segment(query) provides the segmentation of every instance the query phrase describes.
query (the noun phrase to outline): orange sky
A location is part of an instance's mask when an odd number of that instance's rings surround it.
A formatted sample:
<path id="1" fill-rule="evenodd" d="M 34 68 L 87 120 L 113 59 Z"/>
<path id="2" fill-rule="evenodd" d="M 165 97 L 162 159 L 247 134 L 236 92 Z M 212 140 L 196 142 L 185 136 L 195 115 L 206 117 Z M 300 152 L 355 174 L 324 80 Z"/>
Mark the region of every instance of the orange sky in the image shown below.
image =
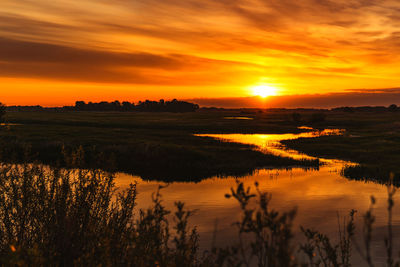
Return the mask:
<path id="1" fill-rule="evenodd" d="M 264 84 L 278 88 L 278 94 L 307 94 L 337 92 L 353 88 L 386 88 L 399 86 L 400 58 L 400 2 L 396 0 L 168 0 L 56 0 L 0 0 L 0 101 L 10 104 L 28 104 L 57 105 L 70 104 L 77 100 L 129 100 L 134 101 L 146 99 L 244 97 L 252 94 L 251 86 Z"/>

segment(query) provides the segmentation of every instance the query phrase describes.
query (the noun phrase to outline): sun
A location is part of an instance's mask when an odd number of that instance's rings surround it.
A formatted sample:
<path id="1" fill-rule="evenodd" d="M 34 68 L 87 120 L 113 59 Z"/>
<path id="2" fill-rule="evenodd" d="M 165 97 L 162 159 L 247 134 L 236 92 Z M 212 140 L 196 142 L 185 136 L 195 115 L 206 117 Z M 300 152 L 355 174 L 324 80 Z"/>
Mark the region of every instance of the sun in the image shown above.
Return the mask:
<path id="1" fill-rule="evenodd" d="M 252 86 L 252 91 L 253 95 L 263 97 L 273 96 L 277 94 L 277 89 L 274 87 L 266 85 L 261 85 L 253 87 Z"/>

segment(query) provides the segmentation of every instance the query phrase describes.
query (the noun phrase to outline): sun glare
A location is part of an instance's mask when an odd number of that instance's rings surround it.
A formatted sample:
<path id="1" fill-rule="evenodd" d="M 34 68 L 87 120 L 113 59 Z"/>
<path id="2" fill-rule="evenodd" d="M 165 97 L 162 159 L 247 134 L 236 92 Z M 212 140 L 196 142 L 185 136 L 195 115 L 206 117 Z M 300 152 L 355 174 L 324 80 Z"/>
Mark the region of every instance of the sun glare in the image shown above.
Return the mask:
<path id="1" fill-rule="evenodd" d="M 252 87 L 252 91 L 253 95 L 262 97 L 266 97 L 276 95 L 277 91 L 278 90 L 274 87 L 266 85 L 260 85 L 258 86 Z"/>

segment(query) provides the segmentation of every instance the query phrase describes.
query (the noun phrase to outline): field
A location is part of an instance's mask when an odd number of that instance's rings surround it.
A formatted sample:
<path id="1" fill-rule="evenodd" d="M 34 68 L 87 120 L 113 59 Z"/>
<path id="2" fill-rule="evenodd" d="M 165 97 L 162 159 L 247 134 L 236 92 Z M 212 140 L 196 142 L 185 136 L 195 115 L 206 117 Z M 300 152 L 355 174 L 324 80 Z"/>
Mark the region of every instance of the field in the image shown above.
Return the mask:
<path id="1" fill-rule="evenodd" d="M 11 124 L 6 130 L 1 131 L 2 151 L 3 161 L 39 161 L 47 164 L 71 167 L 88 167 L 122 171 L 142 176 L 143 178 L 169 181 L 178 180 L 198 180 L 209 176 L 243 175 L 264 167 L 288 167 L 292 166 L 317 167 L 319 161 L 300 161 L 263 154 L 246 145 L 222 142 L 208 138 L 192 136 L 196 133 L 226 133 L 230 132 L 249 133 L 253 132 L 268 133 L 298 132 L 297 127 L 281 119 L 282 114 L 269 114 L 259 113 L 251 114 L 254 120 L 232 120 L 225 117 L 241 115 L 236 111 L 230 112 L 162 113 L 64 112 L 60 113 L 52 112 L 8 113 L 6 120 Z M 77 162 L 84 162 L 84 166 L 76 166 Z"/>
<path id="2" fill-rule="evenodd" d="M 346 134 L 342 136 L 327 136 L 309 139 L 290 140 L 284 142 L 287 146 L 311 155 L 342 159 L 360 163 L 361 166 L 344 170 L 344 174 L 349 178 L 384 180 L 388 178 L 390 172 L 399 173 L 400 145 L 400 117 L 398 112 L 382 111 L 357 112 L 325 111 L 323 119 L 312 118 L 321 111 L 296 110 L 297 116 L 293 115 L 294 111 L 286 110 L 201 110 L 194 113 L 95 112 L 8 112 L 6 119 L 10 126 L 0 131 L 2 161 L 39 161 L 47 164 L 71 167 L 86 167 L 122 171 L 138 175 L 148 179 L 156 179 L 168 181 L 177 180 L 199 180 L 210 176 L 243 175 L 251 172 L 258 168 L 270 167 L 287 168 L 292 166 L 317 167 L 319 163 L 315 161 L 300 161 L 263 154 L 246 145 L 222 142 L 209 138 L 192 136 L 196 133 L 293 133 L 300 132 L 297 126 L 308 126 L 316 128 L 346 128 Z M 84 166 L 76 166 L 77 162 L 84 162 Z"/>

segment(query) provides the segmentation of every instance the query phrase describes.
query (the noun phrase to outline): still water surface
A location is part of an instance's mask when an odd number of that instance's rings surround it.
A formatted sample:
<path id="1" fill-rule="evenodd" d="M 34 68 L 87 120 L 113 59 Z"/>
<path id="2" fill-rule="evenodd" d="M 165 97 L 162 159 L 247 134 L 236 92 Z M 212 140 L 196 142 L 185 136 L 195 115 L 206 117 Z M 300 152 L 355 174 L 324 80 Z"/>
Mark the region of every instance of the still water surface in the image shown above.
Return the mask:
<path id="1" fill-rule="evenodd" d="M 387 203 L 387 187 L 375 183 L 348 180 L 339 174 L 346 164 L 354 163 L 331 159 L 320 159 L 323 164 L 318 170 L 306 170 L 301 168 L 283 169 L 268 169 L 258 170 L 254 174 L 239 178 L 232 177 L 222 178 L 217 177 L 206 179 L 198 183 L 190 182 L 175 182 L 170 184 L 162 190 L 163 202 L 171 211 L 175 201 L 182 201 L 186 203 L 187 208 L 198 210 L 191 220 L 192 224 L 197 226 L 201 240 L 201 247 L 205 249 L 210 247 L 212 241 L 213 233 L 217 233 L 217 245 L 228 245 L 237 240 L 237 232 L 232 224 L 240 218 L 238 204 L 232 199 L 227 199 L 223 196 L 229 192 L 231 187 L 235 187 L 237 180 L 243 182 L 247 186 L 252 186 L 257 181 L 261 190 L 272 194 L 271 208 L 282 211 L 297 207 L 298 213 L 295 222 L 296 240 L 302 241 L 302 236 L 299 232 L 300 225 L 310 228 L 314 228 L 334 238 L 337 238 L 338 220 L 337 215 L 346 216 L 351 209 L 358 210 L 357 225 L 361 231 L 361 216 L 368 208 L 370 204 L 370 196 L 374 195 L 377 200 L 375 211 L 376 219 L 374 237 L 377 241 L 373 243 L 374 254 L 382 262 L 385 256 L 384 252 L 383 237 L 386 232 L 385 226 L 387 219 L 386 207 Z M 230 141 L 255 145 L 257 149 L 269 153 L 296 158 L 314 158 L 286 148 L 278 141 L 302 137 L 308 138 L 320 135 L 340 134 L 344 131 L 328 129 L 321 132 L 314 131 L 298 134 L 205 134 L 199 135 Z M 160 183 L 152 181 L 147 181 L 125 174 L 118 174 L 116 178 L 116 185 L 122 189 L 136 180 L 138 184 L 138 208 L 148 208 L 151 204 L 151 193 L 155 191 Z M 400 211 L 399 205 L 394 206 L 394 231 L 400 234 Z M 361 266 L 358 258 L 354 264 Z M 397 197 L 396 202 L 400 203 Z"/>

